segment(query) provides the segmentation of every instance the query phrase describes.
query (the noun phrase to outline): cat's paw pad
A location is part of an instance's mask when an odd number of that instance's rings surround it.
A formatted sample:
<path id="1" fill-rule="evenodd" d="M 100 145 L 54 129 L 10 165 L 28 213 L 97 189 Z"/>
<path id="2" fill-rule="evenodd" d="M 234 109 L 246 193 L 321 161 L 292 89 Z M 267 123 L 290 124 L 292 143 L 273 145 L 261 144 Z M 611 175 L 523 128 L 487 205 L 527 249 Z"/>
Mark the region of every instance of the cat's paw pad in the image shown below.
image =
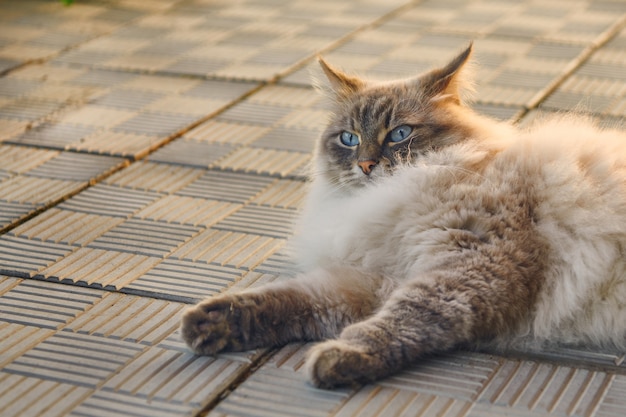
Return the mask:
<path id="1" fill-rule="evenodd" d="M 181 328 L 181 334 L 183 339 L 187 344 L 195 353 L 203 355 L 213 355 L 223 350 L 229 344 L 233 330 L 231 320 L 233 309 L 233 300 L 226 297 L 221 297 L 210 299 L 186 310 L 182 317 Z"/>
<path id="2" fill-rule="evenodd" d="M 307 356 L 306 367 L 309 378 L 315 386 L 328 389 L 344 385 L 356 385 L 371 379 L 368 375 L 368 370 L 363 367 L 368 367 L 370 361 L 370 357 L 360 349 L 345 342 L 340 340 L 333 340 L 321 343 L 312 347 Z"/>

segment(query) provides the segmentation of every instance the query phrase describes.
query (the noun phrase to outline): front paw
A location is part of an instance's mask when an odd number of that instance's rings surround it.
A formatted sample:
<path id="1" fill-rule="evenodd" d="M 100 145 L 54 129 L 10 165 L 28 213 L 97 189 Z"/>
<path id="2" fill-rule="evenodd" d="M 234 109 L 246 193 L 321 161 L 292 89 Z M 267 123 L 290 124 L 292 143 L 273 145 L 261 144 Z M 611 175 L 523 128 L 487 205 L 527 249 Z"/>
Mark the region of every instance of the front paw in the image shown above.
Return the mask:
<path id="1" fill-rule="evenodd" d="M 308 353 L 305 366 L 310 379 L 313 384 L 318 387 L 328 389 L 344 385 L 349 385 L 356 386 L 364 382 L 368 382 L 376 378 L 375 371 L 372 367 L 374 364 L 372 360 L 373 358 L 362 349 L 358 347 L 341 340 L 331 340 L 313 346 Z"/>
<path id="2" fill-rule="evenodd" d="M 181 331 L 182 338 L 187 344 L 196 354 L 205 355 L 214 355 L 219 352 L 228 348 L 232 348 L 234 336 L 238 331 L 235 319 L 236 300 L 232 297 L 226 296 L 219 296 L 199 303 L 195 306 L 188 308 L 182 316 Z"/>

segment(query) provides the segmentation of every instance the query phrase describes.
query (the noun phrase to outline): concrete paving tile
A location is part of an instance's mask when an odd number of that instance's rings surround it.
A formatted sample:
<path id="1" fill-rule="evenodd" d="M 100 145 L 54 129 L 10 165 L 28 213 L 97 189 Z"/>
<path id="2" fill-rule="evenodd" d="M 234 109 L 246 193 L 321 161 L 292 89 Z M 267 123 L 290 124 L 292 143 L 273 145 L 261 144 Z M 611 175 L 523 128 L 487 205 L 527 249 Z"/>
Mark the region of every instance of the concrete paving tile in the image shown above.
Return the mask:
<path id="1" fill-rule="evenodd" d="M 95 180 L 112 172 L 126 165 L 127 161 L 121 158 L 97 155 L 88 155 L 69 152 L 62 152 L 26 173 L 30 176 L 63 180 L 80 181 L 88 182 L 86 181 Z"/>
<path id="2" fill-rule="evenodd" d="M 69 150 L 92 154 L 111 155 L 109 156 L 137 159 L 144 157 L 160 145 L 164 140 L 155 135 L 140 134 L 120 132 L 114 132 L 107 130 L 99 130 L 81 139 L 77 142 L 67 145 L 65 149 Z"/>
<path id="3" fill-rule="evenodd" d="M 523 106 L 508 106 L 504 107 L 502 104 L 495 105 L 488 103 L 476 103 L 472 105 L 472 108 L 478 112 L 499 120 L 516 120 L 517 118 L 523 110 Z"/>
<path id="4" fill-rule="evenodd" d="M 239 204 L 182 196 L 168 195 L 143 209 L 133 216 L 142 219 L 147 219 L 175 224 L 186 224 L 197 226 L 209 227 L 220 221 L 240 208 Z"/>
<path id="5" fill-rule="evenodd" d="M 604 399 L 601 404 L 598 404 L 596 415 L 600 417 L 608 417 L 619 416 L 623 411 L 625 405 L 626 383 L 626 378 L 622 375 L 614 375 L 611 385 L 607 391 Z"/>
<path id="6" fill-rule="evenodd" d="M 265 105 L 248 102 L 242 102 L 219 115 L 218 120 L 222 121 L 255 124 L 267 126 L 267 125 L 271 125 L 279 121 L 293 110 L 293 107 L 280 106 L 264 104 Z"/>
<path id="7" fill-rule="evenodd" d="M 278 180 L 251 201 L 255 205 L 273 207 L 297 210 L 301 208 L 306 197 L 307 186 L 302 181 L 288 180 Z"/>
<path id="8" fill-rule="evenodd" d="M 30 91 L 36 88 L 39 84 L 34 80 L 24 80 L 18 79 L 14 80 L 9 78 L 2 78 L 0 81 L 0 95 L 7 97 L 19 97 L 25 95 Z"/>
<path id="9" fill-rule="evenodd" d="M 89 388 L 95 388 L 119 370 L 130 360 L 139 354 L 144 348 L 133 343 L 97 336 L 61 331 L 49 337 L 8 364 L 3 368 L 3 372 L 22 376 L 54 381 L 71 385 Z"/>
<path id="10" fill-rule="evenodd" d="M 9 233 L 9 235 L 25 237 L 32 240 L 38 240 L 44 242 L 62 243 L 75 246 L 83 246 L 92 241 L 108 230 L 123 222 L 124 218 L 97 215 L 52 208 L 33 219 L 18 226 Z"/>
<path id="11" fill-rule="evenodd" d="M 21 133 L 25 131 L 29 124 L 30 123 L 26 120 L 10 119 L 0 118 L 0 143 L 7 139 L 17 136 Z"/>
<path id="12" fill-rule="evenodd" d="M 20 64 L 20 61 L 19 61 L 15 59 L 0 57 L 0 72 L 5 72 L 12 69 L 16 67 Z"/>
<path id="13" fill-rule="evenodd" d="M 202 227 L 183 224 L 173 224 L 145 219 L 131 218 L 107 231 L 89 244 L 90 248 L 112 251 L 126 252 L 134 254 L 155 257 L 161 257 L 170 253 L 200 231 Z"/>
<path id="14" fill-rule="evenodd" d="M 32 122 L 46 117 L 61 109 L 63 105 L 56 101 L 52 100 L 43 100 L 27 98 L 19 98 L 0 105 L 0 117 L 7 119 L 14 119 Z"/>
<path id="15" fill-rule="evenodd" d="M 82 189 L 86 185 L 84 181 L 61 180 L 28 176 L 29 175 L 16 175 L 4 181 L 0 182 L 0 193 L 3 201 L 10 202 L 32 204 L 39 206 L 43 206 L 57 202 L 66 196 L 74 193 Z"/>
<path id="16" fill-rule="evenodd" d="M 263 191 L 267 187 L 277 180 L 273 178 L 258 176 L 241 173 L 214 171 L 209 170 L 175 193 L 178 195 L 238 203 L 246 203 Z"/>
<path id="17" fill-rule="evenodd" d="M 417 363 L 406 370 L 379 382 L 375 385 L 397 388 L 406 391 L 418 392 L 472 402 L 476 400 L 481 392 L 483 385 L 491 379 L 494 371 L 498 368 L 500 360 L 489 355 L 461 352 L 455 354 L 438 356 L 431 358 L 427 358 Z"/>
<path id="18" fill-rule="evenodd" d="M 251 270 L 261 263 L 284 246 L 286 240 L 260 235 L 255 235 L 215 229 L 205 229 L 184 244 L 171 254 L 170 258 L 210 264 L 243 270 Z"/>
<path id="19" fill-rule="evenodd" d="M 98 127 L 115 126 L 131 118 L 134 114 L 133 112 L 126 110 L 109 108 L 101 105 L 93 105 L 89 104 L 60 116 L 58 120 L 60 123 L 67 124 L 93 126 Z"/>
<path id="20" fill-rule="evenodd" d="M 115 392 L 122 400 L 122 404 L 133 402 L 138 405 L 142 403 L 155 404 L 162 403 L 165 408 L 164 412 L 156 411 L 158 415 L 167 415 L 168 411 L 176 410 L 180 412 L 185 411 L 190 414 L 201 410 L 204 404 L 216 398 L 216 393 L 223 391 L 238 375 L 246 371 L 250 366 L 249 362 L 224 358 L 198 357 L 189 353 L 163 349 L 159 347 L 153 347 L 148 349 L 114 377 L 107 382 L 101 391 L 103 396 L 110 397 Z M 160 375 L 167 375 L 170 377 L 164 380 Z M 87 399 L 86 404 L 91 403 Z"/>
<path id="21" fill-rule="evenodd" d="M 93 390 L 89 388 L 35 378 L 6 373 L 0 373 L 0 383 L 10 388 L 0 394 L 0 413 L 7 415 L 13 415 L 32 416 L 43 415 L 59 417 L 66 416 L 71 409 L 85 399 Z"/>
<path id="22" fill-rule="evenodd" d="M 123 89 L 115 89 L 93 100 L 96 105 L 122 109 L 135 110 L 139 110 L 165 96 L 164 92 L 156 91 L 130 90 Z M 132 85 L 134 81 L 139 81 L 136 77 L 129 82 L 124 84 L 125 86 Z"/>
<path id="23" fill-rule="evenodd" d="M 27 148 L 19 146 L 7 145 L 0 145 L 0 165 L 2 170 L 14 173 L 25 173 L 37 167 L 51 159 L 59 155 L 58 151 L 31 148 Z"/>
<path id="24" fill-rule="evenodd" d="M 27 131 L 21 135 L 4 142 L 20 145 L 27 145 L 62 150 L 74 143 L 79 142 L 84 138 L 95 132 L 96 128 L 89 126 L 77 126 L 68 124 L 56 123 L 43 123 L 35 128 Z M 38 119 L 44 116 L 43 114 L 35 114 L 32 119 Z M 32 111 L 27 106 L 27 111 Z"/>
<path id="25" fill-rule="evenodd" d="M 216 162 L 215 166 L 221 169 L 228 171 L 250 173 L 280 177 L 281 178 L 295 178 L 301 176 L 301 169 L 309 163 L 311 154 L 305 153 L 247 147 L 237 149 L 225 157 Z"/>
<path id="26" fill-rule="evenodd" d="M 262 281 L 272 282 L 274 280 L 271 276 L 277 277 L 281 279 L 294 277 L 297 273 L 297 269 L 290 256 L 279 249 L 267 258 L 260 264 L 254 268 L 254 272 L 260 274 L 264 274 Z M 240 286 L 238 282 L 236 287 L 246 288 L 249 286 L 256 286 L 256 283 L 247 284 L 246 282 L 242 282 Z"/>
<path id="27" fill-rule="evenodd" d="M 161 197 L 161 194 L 149 191 L 140 191 L 111 185 L 101 184 L 91 187 L 59 205 L 58 209 L 73 211 L 93 215 L 127 218 Z"/>
<path id="28" fill-rule="evenodd" d="M 315 389 L 306 382 L 306 377 L 302 371 L 303 358 L 306 348 L 299 344 L 293 344 L 283 348 L 264 365 L 233 391 L 229 396 L 210 412 L 208 416 L 322 416 L 331 415 L 350 395 L 350 390 L 344 389 L 329 391 Z"/>
<path id="29" fill-rule="evenodd" d="M 296 211 L 279 207 L 258 206 L 253 204 L 249 204 L 223 219 L 213 226 L 214 229 L 220 230 L 235 231 L 279 238 L 286 238 L 291 235 L 291 232 L 296 215 Z"/>
<path id="30" fill-rule="evenodd" d="M 0 273 L 13 276 L 28 277 L 32 276 L 40 269 L 53 264 L 60 259 L 75 249 L 67 245 L 39 242 L 22 238 L 3 235 L 0 239 L 0 267 Z"/>
<path id="31" fill-rule="evenodd" d="M 541 108 L 554 109 L 564 109 L 575 110 L 594 113 L 602 113 L 609 109 L 610 104 L 615 100 L 613 98 L 600 95 L 592 94 L 577 93 L 557 90 L 557 91 L 549 96 L 545 101 L 541 103 Z"/>
<path id="32" fill-rule="evenodd" d="M 124 292 L 135 294 L 155 296 L 187 302 L 196 302 L 207 297 L 221 292 L 240 281 L 248 271 L 231 266 L 225 266 L 210 264 L 189 260 L 169 258 L 163 261 L 124 287 Z"/>
<path id="33" fill-rule="evenodd" d="M 296 415 L 310 417 L 330 415 L 343 398 L 336 393 L 331 393 L 313 389 L 306 386 L 303 375 L 289 371 L 271 370 L 256 371 L 224 401 L 207 415 L 212 416 L 291 416 Z"/>
<path id="34" fill-rule="evenodd" d="M 115 126 L 112 130 L 115 132 L 121 132 L 138 134 L 153 135 L 163 137 L 168 137 L 175 134 L 198 119 L 197 116 L 183 115 L 178 115 L 169 113 L 157 112 L 149 112 L 145 111 L 119 125 Z"/>
<path id="35" fill-rule="evenodd" d="M 0 309 L 2 313 L 2 322 L 46 329 L 59 329 L 101 299 L 102 293 L 97 291 L 78 287 L 68 288 L 45 282 L 26 280 L 0 296 Z"/>
<path id="36" fill-rule="evenodd" d="M 180 314 L 183 304 L 143 297 L 113 293 L 106 293 L 99 298 L 90 309 L 68 324 L 65 328 L 77 333 L 106 337 L 110 339 L 122 340 L 148 346 L 156 345 L 179 328 Z"/>
<path id="37" fill-rule="evenodd" d="M 179 417 L 187 415 L 193 415 L 199 410 L 183 405 L 177 404 L 167 401 L 162 401 L 138 397 L 132 394 L 121 393 L 109 390 L 102 389 L 95 392 L 74 408 L 66 415 L 71 416 L 112 417 L 121 415 L 136 416 L 148 415 L 156 417 Z"/>
<path id="38" fill-rule="evenodd" d="M 113 87 L 120 84 L 128 82 L 140 76 L 138 74 L 102 69 L 89 69 L 71 80 L 72 84 L 97 87 L 107 87 L 105 88 Z M 50 65 L 54 65 L 54 61 L 52 61 Z"/>
<path id="39" fill-rule="evenodd" d="M 405 391 L 398 389 L 374 386 L 367 386 L 360 390 L 334 414 L 339 417 L 366 416 L 385 416 L 389 415 L 406 416 L 420 416 L 465 417 L 472 408 L 471 402 L 428 394 Z"/>
<path id="40" fill-rule="evenodd" d="M 527 411 L 535 411 L 540 414 L 571 415 L 592 415 L 599 401 L 605 394 L 613 379 L 612 375 L 602 372 L 529 362 L 505 361 L 481 393 L 478 403 L 487 403 L 515 410 Z"/>
<path id="41" fill-rule="evenodd" d="M 484 86 L 478 87 L 480 98 L 480 104 L 486 104 L 522 107 L 527 103 L 535 96 L 536 92 L 532 90 L 523 88 L 507 87 L 499 85 L 488 85 Z"/>
<path id="42" fill-rule="evenodd" d="M 316 130 L 300 128 L 297 125 L 292 127 L 287 125 L 275 128 L 265 134 L 258 139 L 248 144 L 252 147 L 266 148 L 280 150 L 292 151 L 312 154 L 317 138 L 321 135 L 321 131 Z M 315 118 L 315 114 L 304 115 L 307 116 L 311 115 Z M 294 123 L 299 122 L 294 119 Z M 312 123 L 305 123 L 309 125 Z"/>
<path id="43" fill-rule="evenodd" d="M 1 351 L 0 360 L 0 366 L 4 366 L 30 349 L 46 338 L 52 335 L 55 331 L 49 328 L 45 328 L 37 326 L 24 325 L 0 320 L 0 335 L 2 336 L 0 344 Z"/>
<path id="44" fill-rule="evenodd" d="M 30 273 L 39 279 L 43 279 L 53 282 L 60 282 L 92 287 L 97 289 L 118 290 L 136 279 L 159 263 L 162 258 L 118 251 L 85 247 L 79 249 L 48 267 L 39 268 L 39 273 Z"/>
<path id="45" fill-rule="evenodd" d="M 175 164 L 197 168 L 206 168 L 214 166 L 217 161 L 231 153 L 235 147 L 231 145 L 222 143 L 208 143 L 187 139 L 175 141 L 158 150 L 149 156 L 150 161 L 157 162 Z"/>
<path id="46" fill-rule="evenodd" d="M 130 190 L 139 190 L 150 191 L 158 193 L 172 193 L 182 189 L 191 184 L 205 174 L 206 170 L 167 164 L 162 164 L 142 161 L 133 164 L 129 167 L 113 175 L 105 180 L 104 183 L 127 189 L 125 192 L 129 197 L 137 193 Z"/>
<path id="47" fill-rule="evenodd" d="M 34 204 L 28 203 L 17 203 L 4 201 L 0 201 L 0 229 L 10 226 L 10 225 L 23 219 L 31 213 L 35 211 L 36 207 Z"/>
<path id="48" fill-rule="evenodd" d="M 239 145 L 247 145 L 271 131 L 271 127 L 255 126 L 232 122 L 224 122 L 211 120 L 197 126 L 184 134 L 183 138 L 200 142 L 217 143 L 234 146 Z"/>

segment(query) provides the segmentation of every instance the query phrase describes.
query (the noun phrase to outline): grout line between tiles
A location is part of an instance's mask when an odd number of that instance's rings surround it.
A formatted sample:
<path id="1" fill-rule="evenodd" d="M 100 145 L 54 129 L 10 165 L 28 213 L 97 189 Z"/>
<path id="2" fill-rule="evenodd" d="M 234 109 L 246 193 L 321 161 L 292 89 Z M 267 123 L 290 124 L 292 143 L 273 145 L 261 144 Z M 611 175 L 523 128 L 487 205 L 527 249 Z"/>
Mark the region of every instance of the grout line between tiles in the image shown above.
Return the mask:
<path id="1" fill-rule="evenodd" d="M 269 84 L 276 84 L 282 79 L 306 66 L 309 62 L 322 54 L 333 50 L 349 41 L 351 38 L 360 33 L 377 27 L 381 25 L 388 20 L 393 18 L 401 13 L 414 7 L 418 4 L 422 2 L 422 0 L 412 0 L 379 17 L 378 19 L 358 27 L 356 29 L 315 52 L 307 57 L 303 58 L 290 66 L 290 67 L 282 71 L 274 77 Z"/>
<path id="2" fill-rule="evenodd" d="M 513 118 L 513 122 L 518 122 L 532 110 L 535 109 L 545 100 L 579 68 L 592 57 L 592 55 L 617 35 L 626 25 L 626 15 L 623 16 L 595 39 L 574 59 L 570 61 L 561 74 L 545 87 L 534 95 L 518 114 Z"/>
<path id="3" fill-rule="evenodd" d="M 297 70 L 321 53 L 334 49 L 347 41 L 356 34 L 362 31 L 379 26 L 385 21 L 392 18 L 403 11 L 412 8 L 422 0 L 412 0 L 371 22 L 363 25 L 318 51 L 303 59 L 286 70 L 267 81 L 259 82 L 257 87 L 252 89 L 237 99 L 232 101 L 220 109 L 205 116 L 175 133 L 137 158 L 129 157 L 124 157 L 128 162 L 122 166 L 103 174 L 97 178 L 91 180 L 85 185 L 74 192 L 45 205 L 19 220 L 0 228 L 0 235 L 4 234 L 72 197 L 138 161 L 143 160 L 158 150 L 179 138 L 192 129 L 218 116 L 222 113 L 245 100 L 265 87 L 277 84 L 279 80 Z M 38 62 L 46 62 L 58 55 L 99 37 L 108 35 L 109 31 L 66 48 L 51 56 L 36 60 L 30 61 L 1 73 L 1 77 L 17 69 Z M 163 71 L 148 72 L 153 75 L 166 75 Z M 83 153 L 68 148 L 65 152 Z M 218 79 L 214 77 L 192 77 L 190 78 Z M 127 73 L 135 71 L 120 70 L 119 72 Z M 121 27 L 130 25 L 136 18 Z M 181 76 L 176 73 L 167 73 L 171 75 Z M 78 65 L 79 68 L 85 65 Z M 184 77 L 189 78 L 189 74 Z M 112 30 L 120 29 L 118 27 Z"/>
<path id="4" fill-rule="evenodd" d="M 81 46 L 86 43 L 92 42 L 94 40 L 109 35 L 115 31 L 119 30 L 120 28 L 132 25 L 135 21 L 142 18 L 144 16 L 137 16 L 124 23 L 85 39 L 80 42 L 74 43 L 47 56 L 40 58 L 29 59 L 15 66 L 0 72 L 0 77 L 3 77 L 13 72 L 21 69 L 27 66 L 35 64 L 43 64 L 65 53 Z M 178 0 L 170 5 L 171 8 L 184 0 Z M 80 65 L 80 67 L 85 67 L 85 65 Z"/>

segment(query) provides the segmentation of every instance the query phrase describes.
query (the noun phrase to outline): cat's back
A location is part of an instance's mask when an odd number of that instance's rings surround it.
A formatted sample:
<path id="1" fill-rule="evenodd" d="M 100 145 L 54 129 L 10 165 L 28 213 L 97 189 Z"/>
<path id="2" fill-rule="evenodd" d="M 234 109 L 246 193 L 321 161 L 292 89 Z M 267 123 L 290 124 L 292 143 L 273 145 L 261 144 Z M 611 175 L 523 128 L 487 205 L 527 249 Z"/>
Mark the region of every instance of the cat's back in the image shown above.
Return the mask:
<path id="1" fill-rule="evenodd" d="M 533 334 L 540 339 L 560 340 L 565 342 L 624 345 L 626 332 L 626 134 L 620 131 L 599 129 L 587 119 L 573 115 L 565 115 L 541 123 L 520 134 L 519 141 L 502 153 L 500 164 L 517 164 L 521 174 L 529 176 L 529 192 L 536 202 L 533 211 L 535 229 L 549 245 L 547 268 L 544 273 L 545 282 L 538 301 L 533 324 Z"/>

